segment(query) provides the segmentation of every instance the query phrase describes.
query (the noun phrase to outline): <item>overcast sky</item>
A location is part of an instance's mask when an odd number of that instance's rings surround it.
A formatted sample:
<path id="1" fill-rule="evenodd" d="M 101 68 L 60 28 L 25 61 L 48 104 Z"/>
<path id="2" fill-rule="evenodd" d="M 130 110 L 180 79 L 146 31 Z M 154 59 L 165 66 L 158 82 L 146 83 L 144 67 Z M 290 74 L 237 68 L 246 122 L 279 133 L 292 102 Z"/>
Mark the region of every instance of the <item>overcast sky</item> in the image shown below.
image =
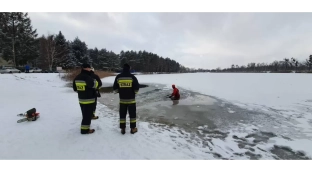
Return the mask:
<path id="1" fill-rule="evenodd" d="M 88 45 L 88 48 L 104 48 L 118 53 L 122 50 L 144 50 L 155 53 L 161 56 L 170 58 L 175 60 L 181 64 L 188 67 L 212 69 L 229 67 L 233 64 L 246 65 L 250 62 L 263 62 L 270 63 L 277 60 L 294 57 L 300 60 L 305 60 L 312 52 L 312 13 L 29 13 L 33 25 L 37 30 L 40 35 L 45 34 L 62 32 L 67 40 L 72 40 L 77 36 Z"/>

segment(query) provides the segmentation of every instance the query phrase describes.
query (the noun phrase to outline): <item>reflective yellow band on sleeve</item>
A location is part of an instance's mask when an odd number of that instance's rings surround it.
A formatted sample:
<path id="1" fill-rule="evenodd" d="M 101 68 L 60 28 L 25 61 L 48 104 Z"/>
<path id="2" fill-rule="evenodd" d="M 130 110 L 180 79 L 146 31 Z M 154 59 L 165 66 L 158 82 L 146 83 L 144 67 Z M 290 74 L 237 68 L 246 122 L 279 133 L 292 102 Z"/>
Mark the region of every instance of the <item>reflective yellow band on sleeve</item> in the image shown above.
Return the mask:
<path id="1" fill-rule="evenodd" d="M 98 81 L 94 80 L 94 84 L 93 88 L 97 88 L 98 86 Z"/>

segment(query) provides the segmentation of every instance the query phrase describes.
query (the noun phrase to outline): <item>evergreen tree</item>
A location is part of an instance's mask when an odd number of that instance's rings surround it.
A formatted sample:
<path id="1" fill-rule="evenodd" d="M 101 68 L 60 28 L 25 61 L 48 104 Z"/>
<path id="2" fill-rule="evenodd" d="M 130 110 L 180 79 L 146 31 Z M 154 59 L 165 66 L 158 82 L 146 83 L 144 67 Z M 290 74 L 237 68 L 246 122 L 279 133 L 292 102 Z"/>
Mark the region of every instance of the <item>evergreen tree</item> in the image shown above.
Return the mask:
<path id="1" fill-rule="evenodd" d="M 81 41 L 77 36 L 72 43 L 71 41 L 71 47 L 72 53 L 73 53 L 75 57 L 78 62 L 79 66 L 80 65 L 84 63 L 89 63 L 91 62 L 90 55 L 86 52 L 88 52 L 88 49 L 86 43 Z"/>
<path id="2" fill-rule="evenodd" d="M 107 50 L 105 49 L 101 49 L 98 54 L 98 63 L 99 69 L 106 70 L 108 70 L 109 66 L 108 68 L 107 57 Z"/>
<path id="3" fill-rule="evenodd" d="M 63 61 L 61 66 L 65 69 L 71 69 L 79 66 L 79 63 L 76 57 L 74 51 L 73 53 L 73 48 L 71 47 L 71 43 L 69 42 L 67 42 L 67 46 L 69 47 L 69 52 L 66 56 L 65 59 L 67 59 Z"/>
<path id="4" fill-rule="evenodd" d="M 4 59 L 13 61 L 14 66 L 21 65 L 25 64 L 35 59 L 38 55 L 38 51 L 36 38 L 37 36 L 36 29 L 34 30 L 32 29 L 31 22 L 30 18 L 28 17 L 28 13 L 14 12 L 11 13 L 3 12 L 0 15 L 0 33 L 1 39 L 0 43 L 1 47 L 0 48 L 3 52 Z"/>
<path id="5" fill-rule="evenodd" d="M 100 68 L 98 54 L 99 52 L 97 48 L 93 48 L 95 49 L 89 49 L 88 51 L 90 58 L 92 61 L 92 65 L 95 69 L 99 69 Z"/>
<path id="6" fill-rule="evenodd" d="M 68 59 L 70 50 L 69 45 L 66 40 L 64 35 L 63 35 L 61 31 L 58 31 L 60 32 L 56 35 L 55 36 L 55 43 L 58 53 L 56 56 L 54 63 L 54 66 L 63 66 L 65 61 L 69 60 Z"/>

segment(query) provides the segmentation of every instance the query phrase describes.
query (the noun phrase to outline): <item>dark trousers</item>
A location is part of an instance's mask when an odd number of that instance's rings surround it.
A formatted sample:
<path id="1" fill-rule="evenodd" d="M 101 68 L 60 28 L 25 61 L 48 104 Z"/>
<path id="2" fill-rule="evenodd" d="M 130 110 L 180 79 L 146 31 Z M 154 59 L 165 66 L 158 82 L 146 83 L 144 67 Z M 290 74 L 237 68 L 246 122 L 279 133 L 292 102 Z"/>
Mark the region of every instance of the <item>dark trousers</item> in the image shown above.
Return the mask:
<path id="1" fill-rule="evenodd" d="M 96 108 L 97 104 L 97 98 L 96 96 L 95 100 L 93 112 L 92 116 L 95 117 Z"/>
<path id="2" fill-rule="evenodd" d="M 92 115 L 94 107 L 94 103 L 90 104 L 80 104 L 81 109 L 82 113 L 82 118 L 83 116 L 82 120 L 81 125 L 81 133 L 85 133 L 89 131 L 91 123 Z"/>
<path id="3" fill-rule="evenodd" d="M 179 100 L 181 98 L 179 97 L 171 97 L 171 100 Z"/>
<path id="4" fill-rule="evenodd" d="M 129 112 L 130 124 L 130 128 L 135 128 L 136 126 L 136 104 L 120 104 L 119 112 L 120 118 L 120 128 L 126 128 L 126 118 L 127 112 Z"/>

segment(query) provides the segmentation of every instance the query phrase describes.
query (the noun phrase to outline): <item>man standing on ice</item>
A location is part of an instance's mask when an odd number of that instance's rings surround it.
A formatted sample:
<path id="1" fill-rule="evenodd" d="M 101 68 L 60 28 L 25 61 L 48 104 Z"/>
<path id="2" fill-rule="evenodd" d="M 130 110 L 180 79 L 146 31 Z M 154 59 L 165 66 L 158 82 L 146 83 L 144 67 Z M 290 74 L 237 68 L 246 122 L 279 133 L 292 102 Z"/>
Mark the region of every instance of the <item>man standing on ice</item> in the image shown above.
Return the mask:
<path id="1" fill-rule="evenodd" d="M 97 97 L 101 97 L 99 90 L 101 88 L 102 84 L 102 82 L 100 78 L 97 74 L 94 73 L 94 69 L 92 66 L 90 73 L 91 71 L 91 75 L 94 80 L 95 78 L 98 83 L 98 87 L 96 87 L 96 96 L 94 106 L 93 114 L 92 119 L 97 119 L 100 117 L 96 116 L 95 115 L 97 103 Z"/>
<path id="2" fill-rule="evenodd" d="M 136 106 L 135 95 L 138 93 L 139 89 L 139 83 L 137 79 L 134 75 L 130 73 L 130 67 L 128 64 L 124 64 L 122 73 L 118 74 L 115 79 L 113 87 L 115 93 L 119 93 L 120 103 L 119 113 L 120 117 L 120 124 L 121 134 L 125 134 L 126 123 L 126 119 L 127 111 L 129 112 L 130 120 L 130 133 L 134 134 L 135 133 L 137 132 L 136 123 Z"/>
<path id="3" fill-rule="evenodd" d="M 83 64 L 82 67 L 81 73 L 78 75 L 76 77 L 73 81 L 73 90 L 78 93 L 79 103 L 81 108 L 83 119 L 82 117 L 81 128 L 81 134 L 90 134 L 95 132 L 95 130 L 94 129 L 90 129 L 92 115 L 93 113 L 96 96 L 95 90 L 98 86 L 98 82 L 94 79 L 91 76 L 91 68 L 89 64 Z"/>

